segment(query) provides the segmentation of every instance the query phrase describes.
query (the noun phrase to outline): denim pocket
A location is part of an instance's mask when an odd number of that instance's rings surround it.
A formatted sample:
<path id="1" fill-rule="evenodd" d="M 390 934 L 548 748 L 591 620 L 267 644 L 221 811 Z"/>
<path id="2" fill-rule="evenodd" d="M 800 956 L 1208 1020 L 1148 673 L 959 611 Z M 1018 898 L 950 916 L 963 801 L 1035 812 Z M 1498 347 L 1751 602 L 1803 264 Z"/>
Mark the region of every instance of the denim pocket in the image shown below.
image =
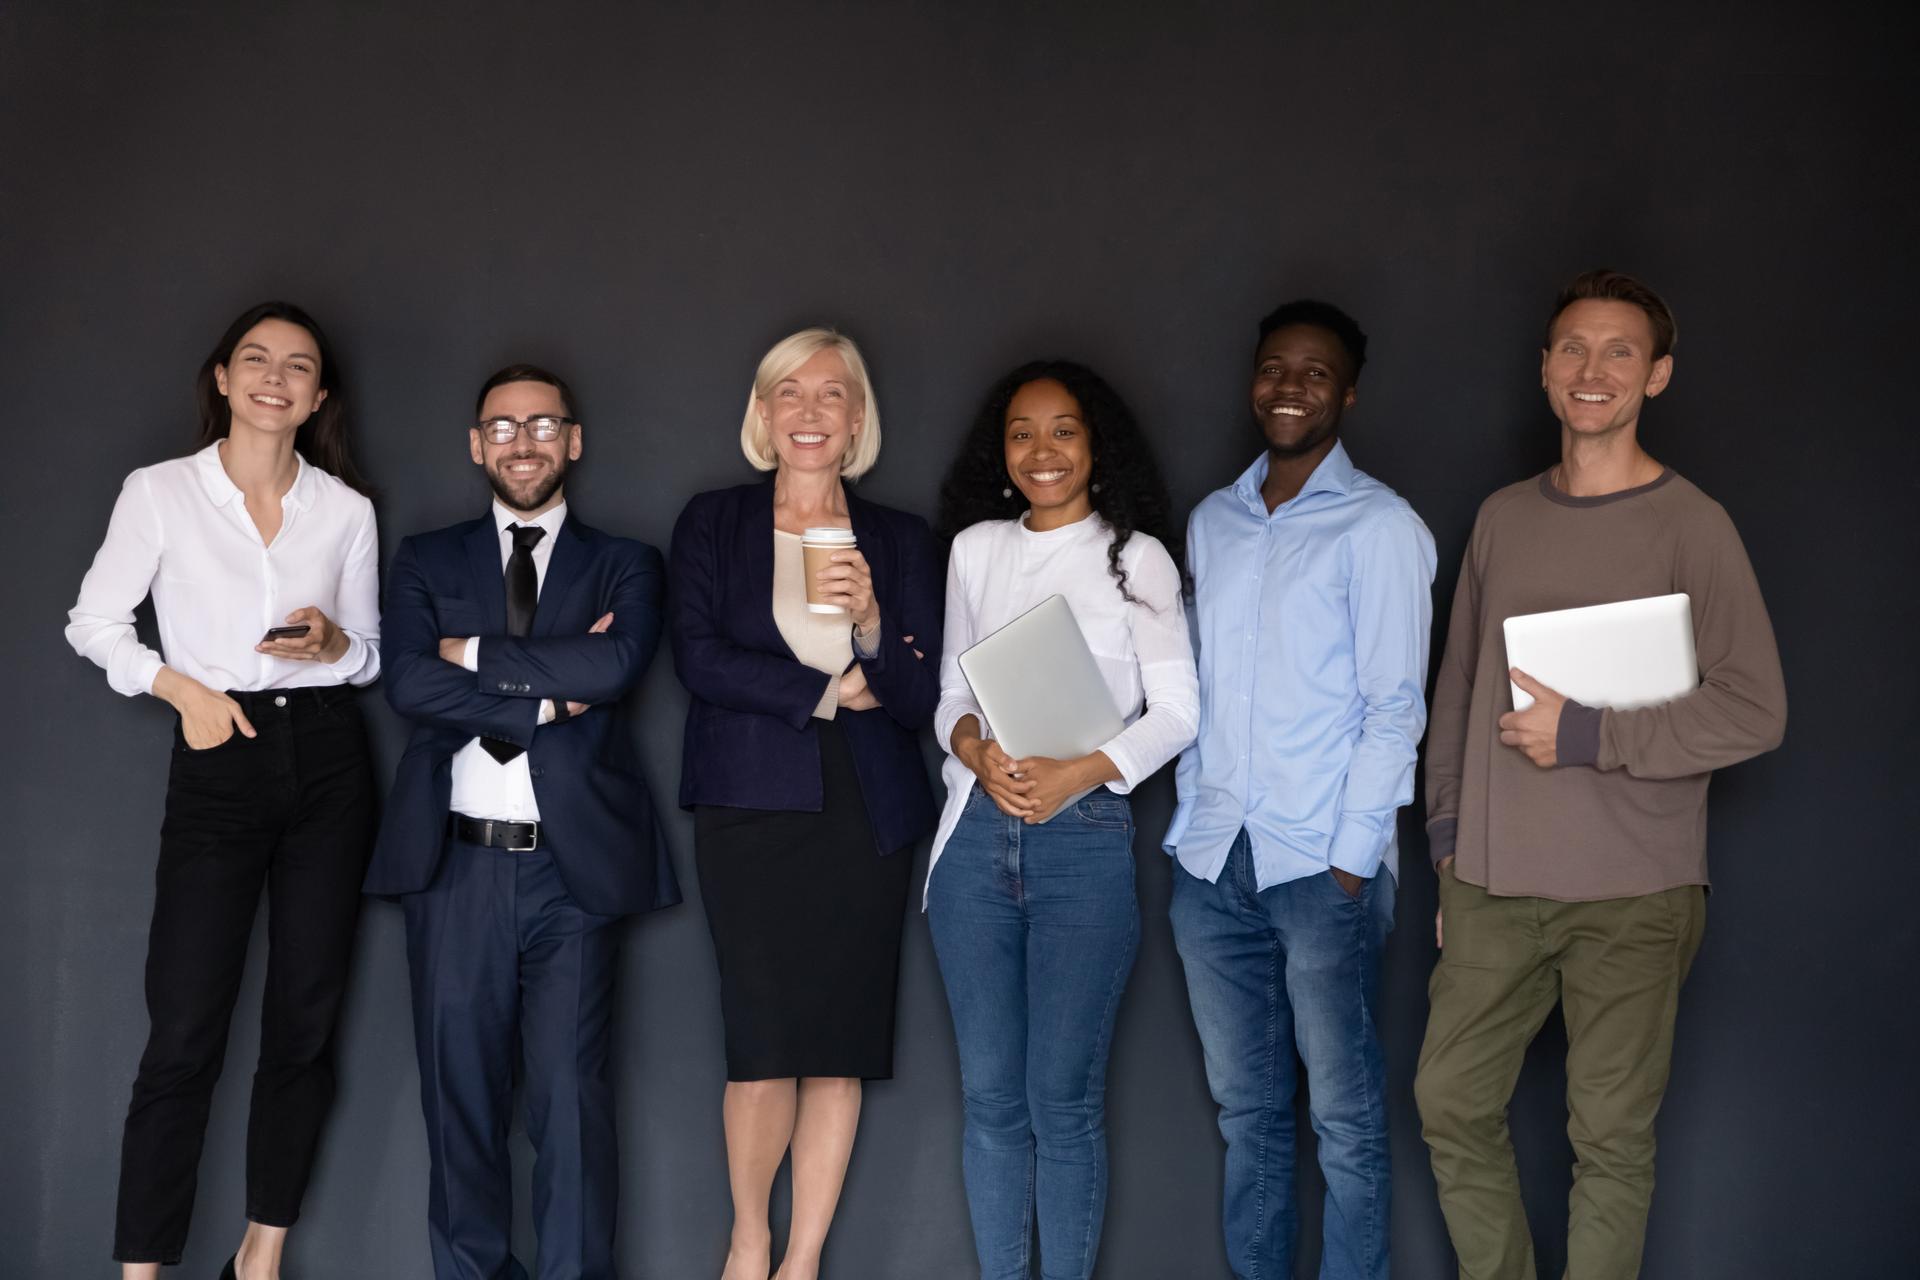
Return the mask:
<path id="1" fill-rule="evenodd" d="M 1073 806 L 1072 813 L 1077 820 L 1089 826 L 1122 830 L 1132 827 L 1131 808 L 1127 801 L 1116 798 L 1086 798 L 1079 801 Z"/>
<path id="2" fill-rule="evenodd" d="M 1358 892 L 1350 893 L 1335 874 L 1333 869 L 1329 868 L 1325 875 L 1326 879 L 1343 900 L 1354 903 L 1358 903 L 1365 899 L 1368 891 L 1372 884 L 1372 878 L 1362 880 Z"/>

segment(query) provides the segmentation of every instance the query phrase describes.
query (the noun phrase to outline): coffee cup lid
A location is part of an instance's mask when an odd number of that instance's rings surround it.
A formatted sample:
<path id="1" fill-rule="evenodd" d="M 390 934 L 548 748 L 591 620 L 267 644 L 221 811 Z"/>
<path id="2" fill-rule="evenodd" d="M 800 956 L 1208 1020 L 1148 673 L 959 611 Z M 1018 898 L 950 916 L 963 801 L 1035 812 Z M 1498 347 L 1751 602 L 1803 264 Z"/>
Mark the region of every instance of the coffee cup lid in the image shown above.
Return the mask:
<path id="1" fill-rule="evenodd" d="M 803 541 L 808 542 L 835 544 L 854 544 L 857 538 L 851 529 L 836 527 L 811 527 L 803 530 L 802 537 Z"/>

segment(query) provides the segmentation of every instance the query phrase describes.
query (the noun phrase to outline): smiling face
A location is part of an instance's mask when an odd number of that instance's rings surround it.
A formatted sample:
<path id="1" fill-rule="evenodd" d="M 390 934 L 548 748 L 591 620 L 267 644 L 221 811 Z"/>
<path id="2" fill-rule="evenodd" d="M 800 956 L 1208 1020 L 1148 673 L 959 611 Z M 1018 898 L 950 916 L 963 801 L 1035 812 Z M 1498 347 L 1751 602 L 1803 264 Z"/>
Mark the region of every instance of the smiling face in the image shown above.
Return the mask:
<path id="1" fill-rule="evenodd" d="M 1259 345 L 1251 388 L 1253 414 L 1271 452 L 1283 456 L 1301 456 L 1332 445 L 1343 412 L 1356 401 L 1351 358 L 1339 337 L 1329 330 L 1313 324 L 1293 324 L 1273 331 Z"/>
<path id="2" fill-rule="evenodd" d="M 319 345 L 304 327 L 282 319 L 265 319 L 244 333 L 226 362 L 214 368 L 215 385 L 230 407 L 232 432 L 257 431 L 270 434 L 295 432 L 323 403 L 328 393 L 320 384 Z"/>
<path id="3" fill-rule="evenodd" d="M 497 445 L 485 439 L 477 427 L 470 429 L 470 450 L 473 461 L 485 469 L 494 493 L 507 508 L 527 518 L 541 514 L 563 499 L 562 487 L 568 466 L 582 455 L 581 424 L 567 424 L 553 441 L 536 441 L 524 426 L 511 444 Z M 500 384 L 488 392 L 479 414 L 480 421 L 506 417 L 522 422 L 537 416 L 571 417 L 561 392 L 551 384 L 534 381 L 517 381 Z"/>
<path id="4" fill-rule="evenodd" d="M 782 470 L 837 472 L 864 423 L 865 397 L 840 353 L 830 348 L 819 351 L 755 402 Z"/>
<path id="5" fill-rule="evenodd" d="M 1542 358 L 1541 379 L 1552 411 L 1567 431 L 1577 436 L 1596 437 L 1635 428 L 1644 400 L 1662 393 L 1671 378 L 1672 356 L 1653 359 L 1654 331 L 1647 313 L 1634 303 L 1590 298 L 1570 304 L 1554 319 Z"/>
<path id="6" fill-rule="evenodd" d="M 1005 463 L 1009 477 L 1033 509 L 1033 528 L 1058 527 L 1086 517 L 1092 510 L 1089 493 L 1094 462 L 1092 442 L 1080 403 L 1061 382 L 1045 377 L 1023 384 L 1009 401 L 1004 424 Z"/>

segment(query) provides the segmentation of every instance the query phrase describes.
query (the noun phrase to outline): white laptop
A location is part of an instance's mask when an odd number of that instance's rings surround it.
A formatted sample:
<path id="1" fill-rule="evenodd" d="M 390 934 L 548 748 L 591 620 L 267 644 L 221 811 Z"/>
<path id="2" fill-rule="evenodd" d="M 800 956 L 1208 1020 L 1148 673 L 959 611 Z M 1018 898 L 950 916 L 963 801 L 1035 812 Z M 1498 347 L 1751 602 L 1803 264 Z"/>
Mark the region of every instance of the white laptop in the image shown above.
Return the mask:
<path id="1" fill-rule="evenodd" d="M 991 734 L 1009 756 L 1073 759 L 1096 751 L 1126 727 L 1066 599 L 1056 593 L 963 652 L 957 660 L 989 725 Z M 1062 811 L 1081 797 L 1077 795 L 1061 806 Z"/>
<path id="2" fill-rule="evenodd" d="M 1551 689 L 1587 706 L 1623 709 L 1665 703 L 1698 687 L 1699 681 L 1689 599 L 1684 593 L 1510 617 L 1503 623 L 1508 663 Z M 1524 710 L 1535 700 L 1516 685 L 1511 685 L 1514 710 Z"/>

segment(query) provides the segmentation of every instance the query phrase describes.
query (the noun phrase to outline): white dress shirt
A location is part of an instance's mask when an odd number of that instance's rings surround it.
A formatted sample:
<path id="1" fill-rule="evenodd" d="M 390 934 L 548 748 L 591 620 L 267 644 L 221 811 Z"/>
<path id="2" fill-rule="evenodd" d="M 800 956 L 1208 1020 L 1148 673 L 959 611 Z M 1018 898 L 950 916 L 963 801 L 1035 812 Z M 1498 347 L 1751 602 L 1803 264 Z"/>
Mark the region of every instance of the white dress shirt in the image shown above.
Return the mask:
<path id="1" fill-rule="evenodd" d="M 75 650 L 106 670 L 111 688 L 128 696 L 149 693 L 163 664 L 214 690 L 257 690 L 372 683 L 379 673 L 378 545 L 374 511 L 367 497 L 297 455 L 297 476 L 282 500 L 282 525 L 270 544 L 264 542 L 220 459 L 220 441 L 195 454 L 137 470 L 127 477 L 103 542 L 84 580 L 64 634 Z M 334 663 L 280 659 L 254 651 L 268 628 L 283 624 L 288 613 L 306 606 L 319 607 L 349 639 L 346 653 Z M 134 609 L 151 593 L 162 651 L 141 644 L 134 627 Z"/>
<path id="2" fill-rule="evenodd" d="M 1198 684 L 1178 569 L 1160 541 L 1136 531 L 1120 554 L 1129 589 L 1140 604 L 1122 598 L 1107 563 L 1112 528 L 1096 515 L 1057 529 L 1036 533 L 1021 520 L 981 522 L 966 529 L 954 540 L 949 565 L 941 671 L 941 697 L 935 715 L 935 733 L 947 756 L 942 771 L 947 797 L 929 860 L 929 878 L 977 779 L 951 751 L 952 730 L 965 715 L 977 717 L 984 737 L 993 737 L 992 726 L 979 708 L 958 662 L 964 650 L 1056 593 L 1066 597 L 1127 727 L 1101 748 L 1122 776 L 1107 786 L 1119 795 L 1129 792 L 1195 740 L 1199 722 Z"/>
<path id="3" fill-rule="evenodd" d="M 452 756 L 450 809 L 472 818 L 520 822 L 539 821 L 540 814 L 531 779 L 528 753 L 524 752 L 503 764 L 486 751 L 476 736 Z M 544 581 L 556 538 L 565 520 L 567 507 L 563 502 L 534 519 L 525 519 L 495 501 L 491 509 L 498 532 L 503 577 L 513 546 L 509 525 L 538 526 L 546 532 L 531 551 L 536 574 L 536 597 Z M 463 653 L 463 667 L 477 672 L 480 637 L 468 638 Z M 554 713 L 550 699 L 542 701 L 539 717 L 541 724 L 550 721 Z"/>

